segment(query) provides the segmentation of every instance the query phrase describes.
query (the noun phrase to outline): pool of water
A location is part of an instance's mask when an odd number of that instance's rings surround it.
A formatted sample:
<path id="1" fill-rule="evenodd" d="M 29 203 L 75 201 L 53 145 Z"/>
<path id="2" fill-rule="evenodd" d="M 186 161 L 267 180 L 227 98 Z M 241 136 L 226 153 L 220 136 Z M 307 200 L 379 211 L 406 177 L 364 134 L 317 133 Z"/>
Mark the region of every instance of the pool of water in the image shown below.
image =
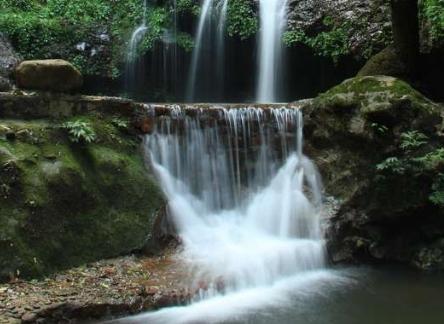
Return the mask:
<path id="1" fill-rule="evenodd" d="M 354 270 L 345 271 L 344 276 L 351 281 L 343 285 L 334 285 L 324 291 L 318 292 L 305 298 L 295 295 L 291 305 L 271 310 L 259 310 L 255 314 L 251 313 L 241 319 L 230 321 L 232 323 L 289 323 L 322 324 L 328 323 L 335 324 L 373 324 L 377 323 L 404 324 L 415 324 L 419 323 L 436 324 L 444 323 L 444 274 L 426 275 L 398 269 L 370 270 Z"/>
<path id="2" fill-rule="evenodd" d="M 184 307 L 173 307 L 120 320 L 121 323 L 224 323 L 281 324 L 290 323 L 317 324 L 373 324 L 377 323 L 398 324 L 444 324 L 444 274 L 426 274 L 398 268 L 371 269 L 365 268 L 356 268 L 354 269 L 343 269 L 314 271 L 283 280 L 270 287 L 258 288 L 213 298 Z"/>

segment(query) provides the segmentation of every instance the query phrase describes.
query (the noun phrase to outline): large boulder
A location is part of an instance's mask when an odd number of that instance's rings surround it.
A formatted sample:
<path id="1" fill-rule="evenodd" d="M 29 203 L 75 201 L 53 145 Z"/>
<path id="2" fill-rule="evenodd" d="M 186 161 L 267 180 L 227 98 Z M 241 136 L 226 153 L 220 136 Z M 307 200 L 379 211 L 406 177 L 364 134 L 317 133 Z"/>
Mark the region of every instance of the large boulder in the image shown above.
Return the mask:
<path id="1" fill-rule="evenodd" d="M 61 92 L 69 92 L 79 89 L 83 83 L 83 78 L 79 70 L 70 63 L 64 60 L 55 59 L 57 60 L 39 60 L 25 61 L 19 64 L 15 72 L 16 81 L 18 86 L 25 89 L 43 90 Z"/>
<path id="2" fill-rule="evenodd" d="M 69 126 L 63 127 L 64 119 L 48 121 L 43 119 L 24 121 L 0 119 L 0 280 L 7 280 L 11 277 L 32 277 L 47 274 L 60 269 L 108 257 L 113 257 L 142 249 L 151 238 L 155 219 L 164 205 L 163 194 L 146 169 L 137 138 L 122 127 L 122 122 L 116 124 L 114 116 L 92 116 L 86 115 L 81 117 L 96 135 L 93 143 L 77 143 L 68 137 Z"/>
<path id="3" fill-rule="evenodd" d="M 316 98 L 304 109 L 306 124 L 306 150 L 310 156 L 314 157 L 323 175 L 327 193 L 337 198 L 340 206 L 336 215 L 331 219 L 328 231 L 328 249 L 333 262 L 400 262 L 424 269 L 444 269 L 444 189 L 442 174 L 444 164 L 442 107 L 430 101 L 401 80 L 385 76 L 371 76 L 350 79 Z"/>

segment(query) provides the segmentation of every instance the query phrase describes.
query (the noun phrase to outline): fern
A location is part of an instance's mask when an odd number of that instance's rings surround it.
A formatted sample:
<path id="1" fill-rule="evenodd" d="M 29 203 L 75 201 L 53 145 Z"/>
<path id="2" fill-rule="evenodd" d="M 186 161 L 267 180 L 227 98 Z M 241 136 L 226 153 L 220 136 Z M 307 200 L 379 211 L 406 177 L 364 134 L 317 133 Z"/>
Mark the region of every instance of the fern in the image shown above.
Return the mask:
<path id="1" fill-rule="evenodd" d="M 376 169 L 379 171 L 390 171 L 394 173 L 400 174 L 404 174 L 406 170 L 406 168 L 404 164 L 401 160 L 396 157 L 390 157 L 388 158 L 382 162 L 376 165 Z"/>
<path id="2" fill-rule="evenodd" d="M 417 131 L 410 131 L 401 134 L 401 141 L 400 148 L 406 151 L 412 150 L 417 148 L 427 143 L 428 137 L 424 134 Z"/>
<path id="3" fill-rule="evenodd" d="M 66 122 L 61 126 L 68 131 L 69 138 L 72 142 L 77 143 L 81 142 L 88 143 L 95 141 L 96 137 L 96 133 L 90 125 L 89 123 L 79 120 L 71 122 Z"/>

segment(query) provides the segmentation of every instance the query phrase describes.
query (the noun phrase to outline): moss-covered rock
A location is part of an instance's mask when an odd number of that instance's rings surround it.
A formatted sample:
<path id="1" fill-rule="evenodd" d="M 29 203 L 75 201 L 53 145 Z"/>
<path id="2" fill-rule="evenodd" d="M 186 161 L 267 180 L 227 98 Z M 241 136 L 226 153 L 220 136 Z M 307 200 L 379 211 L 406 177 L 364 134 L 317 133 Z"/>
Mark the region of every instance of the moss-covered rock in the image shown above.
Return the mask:
<path id="1" fill-rule="evenodd" d="M 444 160 L 440 150 L 444 143 L 442 136 L 443 127 L 442 108 L 425 97 L 401 80 L 384 76 L 372 76 L 350 79 L 316 98 L 305 108 L 306 124 L 307 152 L 314 157 L 324 177 L 327 192 L 340 200 L 341 206 L 336 217 L 332 219 L 329 235 L 329 249 L 333 262 L 383 261 L 408 263 L 417 266 L 425 264 L 417 261 L 419 256 L 426 256 L 440 246 L 436 243 L 444 238 L 444 207 L 440 204 L 441 190 L 439 180 Z M 427 268 L 443 268 L 441 261 L 427 265 Z M 428 258 L 433 261 L 438 258 Z"/>
<path id="2" fill-rule="evenodd" d="M 143 247 L 151 235 L 154 217 L 163 204 L 163 198 L 159 189 L 147 171 L 136 138 L 117 126 L 112 115 L 89 114 L 72 118 L 85 120 L 92 127 L 96 135 L 96 141 L 90 144 L 72 143 L 62 125 L 67 119 L 50 120 L 46 119 L 23 121 L 0 119 L 0 281 L 15 276 L 31 277 L 46 274 L 59 269 L 103 258 L 117 256 Z"/>
<path id="3" fill-rule="evenodd" d="M 83 85 L 83 78 L 80 72 L 70 63 L 64 60 L 57 59 L 55 60 L 40 60 L 24 61 L 18 65 L 15 71 L 16 82 L 19 87 L 26 89 L 45 90 L 49 91 L 66 92 L 77 90 Z"/>

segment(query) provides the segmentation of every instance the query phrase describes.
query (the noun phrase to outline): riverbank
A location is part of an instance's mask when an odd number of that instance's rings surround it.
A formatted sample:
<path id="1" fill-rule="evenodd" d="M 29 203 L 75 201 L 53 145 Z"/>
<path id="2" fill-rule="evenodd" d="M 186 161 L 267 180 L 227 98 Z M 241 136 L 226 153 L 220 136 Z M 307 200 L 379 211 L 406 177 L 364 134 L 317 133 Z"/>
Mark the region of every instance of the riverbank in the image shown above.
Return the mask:
<path id="1" fill-rule="evenodd" d="M 190 298 L 190 292 L 185 287 L 188 274 L 183 262 L 176 256 L 177 249 L 169 248 L 160 256 L 147 257 L 129 256 L 95 262 L 61 272 L 41 280 L 14 280 L 8 283 L 0 285 L 0 324 L 25 323 L 70 323 L 138 313 L 144 311 L 183 303 Z"/>

